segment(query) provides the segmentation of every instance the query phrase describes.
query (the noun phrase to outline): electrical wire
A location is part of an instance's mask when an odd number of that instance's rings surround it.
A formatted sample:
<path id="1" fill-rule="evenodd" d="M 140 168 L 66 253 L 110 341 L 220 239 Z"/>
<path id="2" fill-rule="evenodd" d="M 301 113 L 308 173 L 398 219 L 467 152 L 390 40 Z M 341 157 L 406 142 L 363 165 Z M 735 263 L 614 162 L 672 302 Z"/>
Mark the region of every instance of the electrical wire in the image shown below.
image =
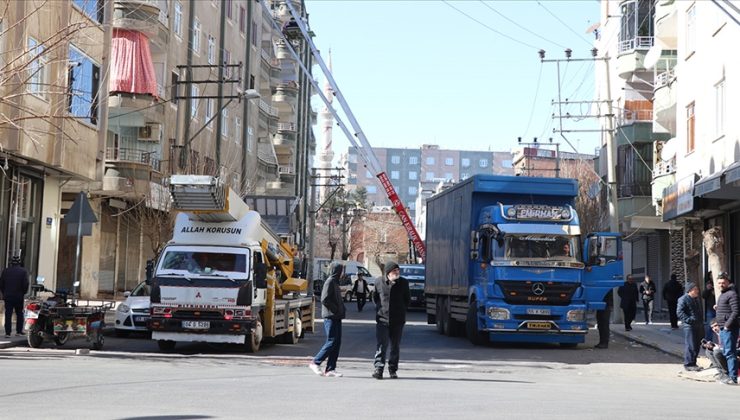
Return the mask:
<path id="1" fill-rule="evenodd" d="M 553 17 L 571 32 L 588 44 L 590 46 L 592 46 L 592 43 L 584 38 L 581 34 L 578 33 L 574 30 L 546 7 L 539 1 L 537 1 L 538 5 L 539 5 L 544 9 Z"/>
<path id="2" fill-rule="evenodd" d="M 543 71 L 544 65 L 541 64 L 538 76 L 536 85 L 534 98 L 532 102 L 531 110 L 529 118 L 524 132 L 524 136 L 527 137 L 534 114 L 535 110 L 535 105 L 537 101 L 540 88 L 540 84 Z"/>
<path id="3" fill-rule="evenodd" d="M 568 48 L 550 39 L 544 37 L 528 29 L 517 22 L 504 15 L 504 14 L 494 8 L 483 0 L 479 0 L 483 5 L 492 11 L 521 29 L 545 41 L 564 49 Z"/>
<path id="4" fill-rule="evenodd" d="M 475 18 L 454 6 L 446 0 L 442 0 L 442 2 L 459 13 L 465 16 L 469 19 L 472 20 L 480 25 L 497 34 L 510 40 L 527 47 L 531 48 L 535 50 L 539 50 L 539 48 L 508 35 L 495 29 Z"/>

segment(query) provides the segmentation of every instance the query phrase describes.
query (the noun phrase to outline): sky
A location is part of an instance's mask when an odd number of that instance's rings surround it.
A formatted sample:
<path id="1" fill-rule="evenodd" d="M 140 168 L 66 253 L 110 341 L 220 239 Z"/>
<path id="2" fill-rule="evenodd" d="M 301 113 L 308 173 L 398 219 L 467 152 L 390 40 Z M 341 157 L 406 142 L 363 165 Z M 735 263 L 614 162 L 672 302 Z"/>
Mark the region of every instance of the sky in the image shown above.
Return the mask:
<path id="1" fill-rule="evenodd" d="M 541 63 L 537 51 L 544 48 L 548 59 L 565 59 L 565 48 L 573 49 L 572 58 L 589 58 L 595 35 L 585 31 L 599 19 L 599 2 L 595 0 L 564 1 L 556 0 L 483 1 L 467 0 L 434 1 L 411 0 L 305 0 L 310 26 L 317 36 L 313 39 L 326 62 L 331 48 L 333 76 L 372 147 L 398 147 L 417 148 L 424 144 L 435 144 L 448 149 L 509 151 L 517 147 L 517 136 L 531 142 L 534 137 L 561 139 L 561 150 L 573 151 L 552 128 L 559 123 L 551 118 L 554 110 L 552 103 L 559 96 L 557 63 Z M 571 101 L 593 99 L 594 85 L 593 61 L 560 63 L 561 95 Z M 593 153 L 599 142 L 598 134 L 569 133 L 565 135 L 580 153 Z M 334 126 L 333 147 L 336 156 L 346 151 L 349 143 L 339 127 Z M 596 128 L 596 120 L 564 123 L 564 129 Z M 320 67 L 314 66 L 314 75 L 323 88 L 324 79 Z M 570 106 L 570 114 L 588 113 L 588 108 Z M 312 103 L 318 112 L 324 106 L 317 95 Z M 321 124 L 320 120 L 314 129 L 321 146 Z"/>

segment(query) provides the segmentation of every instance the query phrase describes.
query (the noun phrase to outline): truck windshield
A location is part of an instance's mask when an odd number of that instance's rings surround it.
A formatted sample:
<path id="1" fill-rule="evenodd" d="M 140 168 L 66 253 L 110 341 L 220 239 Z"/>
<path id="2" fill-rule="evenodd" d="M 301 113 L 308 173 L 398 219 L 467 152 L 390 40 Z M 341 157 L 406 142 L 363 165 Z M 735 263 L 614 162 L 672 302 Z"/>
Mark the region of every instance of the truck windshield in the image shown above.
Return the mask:
<path id="1" fill-rule="evenodd" d="M 212 252 L 199 251 L 174 250 L 166 252 L 160 270 L 185 270 L 190 273 L 207 275 L 216 272 L 228 272 L 245 273 L 247 268 L 247 256 L 242 253 Z"/>
<path id="2" fill-rule="evenodd" d="M 558 235 L 532 234 L 523 234 L 521 235 L 506 235 L 504 239 L 504 244 L 502 256 L 507 259 L 539 259 L 563 261 L 580 261 L 579 244 L 578 236 Z"/>

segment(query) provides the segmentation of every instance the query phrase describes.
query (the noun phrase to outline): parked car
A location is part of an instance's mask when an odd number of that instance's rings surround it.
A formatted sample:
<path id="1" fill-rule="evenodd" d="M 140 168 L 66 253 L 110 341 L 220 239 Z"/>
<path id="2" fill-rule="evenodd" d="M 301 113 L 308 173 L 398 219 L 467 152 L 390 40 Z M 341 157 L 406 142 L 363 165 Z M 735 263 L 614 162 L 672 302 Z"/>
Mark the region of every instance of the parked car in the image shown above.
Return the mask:
<path id="1" fill-rule="evenodd" d="M 424 289 L 425 277 L 425 266 L 421 264 L 400 264 L 400 275 L 408 280 L 411 299 L 410 306 L 424 307 L 425 305 Z"/>
<path id="2" fill-rule="evenodd" d="M 145 282 L 141 282 L 131 291 L 124 292 L 125 300 L 119 304 L 116 310 L 115 329 L 116 336 L 122 337 L 126 336 L 131 332 L 147 332 L 147 321 L 149 320 L 150 308 L 150 286 Z"/>

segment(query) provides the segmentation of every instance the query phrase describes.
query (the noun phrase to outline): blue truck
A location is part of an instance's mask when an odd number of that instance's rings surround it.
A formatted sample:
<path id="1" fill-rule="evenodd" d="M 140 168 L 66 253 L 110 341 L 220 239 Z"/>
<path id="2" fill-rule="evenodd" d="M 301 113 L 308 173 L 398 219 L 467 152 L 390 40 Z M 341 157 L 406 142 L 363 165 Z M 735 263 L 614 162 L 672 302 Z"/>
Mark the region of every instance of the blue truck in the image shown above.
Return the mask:
<path id="1" fill-rule="evenodd" d="M 427 248 L 425 294 L 427 322 L 435 325 L 440 333 L 452 336 L 465 334 L 473 344 L 482 344 L 488 341 L 558 343 L 569 348 L 584 342 L 588 329 L 587 316 L 589 311 L 604 309 L 606 292 L 623 283 L 623 268 L 621 238 L 618 233 L 593 233 L 582 236 L 574 207 L 578 189 L 578 182 L 572 179 L 485 175 L 476 175 L 430 198 L 427 202 L 426 244 Z"/>

